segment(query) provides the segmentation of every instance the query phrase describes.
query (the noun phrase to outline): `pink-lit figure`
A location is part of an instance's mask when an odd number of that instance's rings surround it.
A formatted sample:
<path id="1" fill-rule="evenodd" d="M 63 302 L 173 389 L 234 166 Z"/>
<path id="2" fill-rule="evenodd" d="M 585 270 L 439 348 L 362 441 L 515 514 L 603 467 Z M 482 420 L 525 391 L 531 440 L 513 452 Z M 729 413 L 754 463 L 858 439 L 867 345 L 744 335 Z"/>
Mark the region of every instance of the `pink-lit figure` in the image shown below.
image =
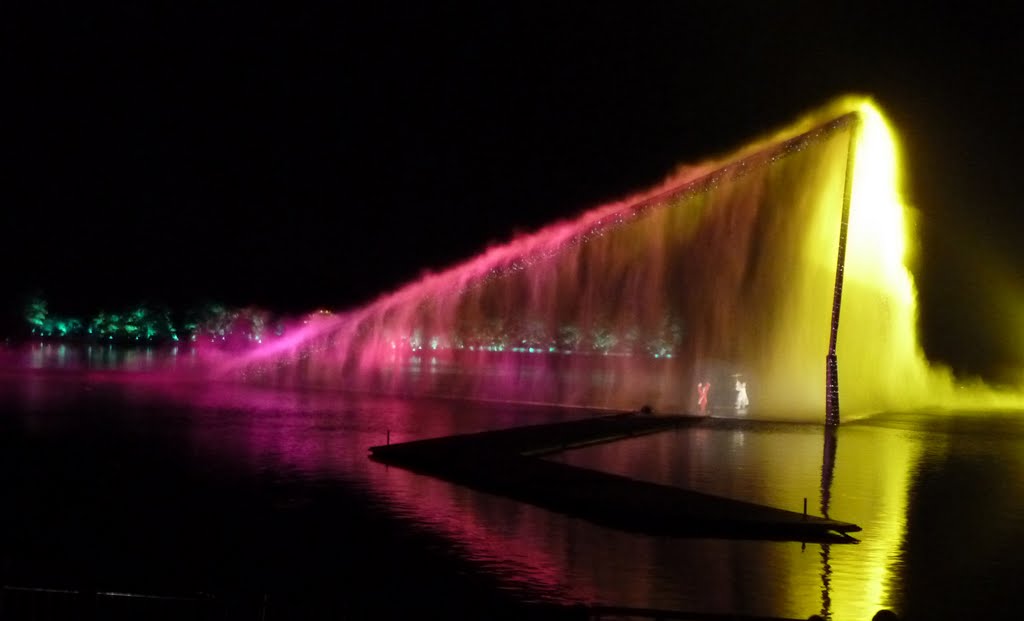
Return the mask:
<path id="1" fill-rule="evenodd" d="M 702 415 L 706 414 L 708 403 L 708 395 L 711 385 L 709 381 L 705 383 L 698 383 L 698 405 L 700 412 Z"/>

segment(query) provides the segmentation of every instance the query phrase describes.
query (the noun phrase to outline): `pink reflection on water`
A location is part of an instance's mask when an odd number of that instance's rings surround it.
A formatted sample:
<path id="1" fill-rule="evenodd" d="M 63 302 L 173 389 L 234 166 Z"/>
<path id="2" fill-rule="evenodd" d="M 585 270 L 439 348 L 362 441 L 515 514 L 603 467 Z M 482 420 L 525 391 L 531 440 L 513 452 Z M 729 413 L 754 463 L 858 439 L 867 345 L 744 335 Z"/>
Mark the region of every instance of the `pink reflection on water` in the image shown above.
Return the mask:
<path id="1" fill-rule="evenodd" d="M 529 599 L 567 603 L 595 600 L 595 592 L 584 580 L 569 574 L 564 525 L 568 518 L 370 461 L 368 447 L 385 442 L 389 431 L 393 441 L 476 431 L 531 421 L 561 420 L 579 414 L 554 410 L 475 405 L 449 400 L 411 400 L 312 390 L 290 391 L 233 383 L 200 382 L 165 372 L 115 372 L 65 368 L 57 370 L 22 369 L 0 376 L 0 393 L 15 394 L 26 419 L 37 432 L 65 432 L 83 424 L 96 425 L 101 415 L 106 423 L 136 431 L 141 439 L 150 435 L 180 443 L 178 448 L 215 477 L 232 472 L 247 477 L 269 477 L 278 491 L 272 499 L 284 511 L 311 503 L 322 487 L 340 484 L 366 494 L 368 500 L 410 527 L 437 537 L 448 553 L 479 563 L 486 572 Z"/>
<path id="2" fill-rule="evenodd" d="M 580 520 L 370 461 L 367 456 L 368 447 L 382 443 L 389 428 L 393 439 L 413 439 L 520 424 L 529 412 L 438 400 L 410 400 L 347 395 L 330 391 L 283 391 L 227 383 L 212 390 L 192 390 L 178 396 L 192 403 L 200 417 L 225 416 L 218 425 L 198 425 L 190 433 L 197 450 L 231 454 L 250 469 L 283 473 L 312 482 L 322 477 L 344 480 L 367 492 L 399 519 L 442 538 L 446 546 L 534 600 L 564 603 L 597 602 L 622 605 L 675 607 L 720 612 L 764 612 L 764 602 L 777 595 L 769 588 L 754 602 L 735 592 L 737 581 L 756 578 L 772 544 L 739 545 L 723 541 L 674 541 L 616 532 Z M 672 570 L 651 573 L 666 563 Z"/>
<path id="3" fill-rule="evenodd" d="M 453 551 L 485 566 L 515 588 L 527 591 L 538 599 L 563 603 L 596 600 L 596 591 L 584 580 L 570 579 L 565 524 L 569 518 L 373 462 L 368 457 L 368 447 L 383 443 L 390 429 L 393 441 L 479 430 L 522 420 L 522 414 L 509 410 L 489 419 L 467 404 L 447 401 L 420 401 L 348 395 L 331 391 L 307 392 L 282 391 L 228 383 L 213 389 L 189 389 L 173 395 L 190 403 L 203 416 L 225 416 L 220 425 L 196 425 L 190 433 L 195 446 L 202 451 L 228 452 L 252 469 L 289 473 L 309 482 L 323 477 L 345 480 L 368 492 L 398 518 L 442 538 Z"/>
<path id="4" fill-rule="evenodd" d="M 284 508 L 308 503 L 317 486 L 340 481 L 364 492 L 404 523 L 439 537 L 449 551 L 479 563 L 513 589 L 526 593 L 528 598 L 565 603 L 596 600 L 596 593 L 585 578 L 569 574 L 565 523 L 569 518 L 370 461 L 368 447 L 385 442 L 389 430 L 393 441 L 476 431 L 515 424 L 527 419 L 542 420 L 562 419 L 579 413 L 515 409 L 438 400 L 410 400 L 349 394 L 332 391 L 290 391 L 232 383 L 171 382 L 164 375 L 124 374 L 120 376 L 88 372 L 56 376 L 31 372 L 41 389 L 29 398 L 38 404 L 70 391 L 57 389 L 62 384 L 83 390 L 90 385 L 103 385 L 139 409 L 131 418 L 150 416 L 154 404 L 171 404 L 172 410 L 161 414 L 186 435 L 191 453 L 218 464 L 217 473 L 227 468 L 290 482 Z"/>

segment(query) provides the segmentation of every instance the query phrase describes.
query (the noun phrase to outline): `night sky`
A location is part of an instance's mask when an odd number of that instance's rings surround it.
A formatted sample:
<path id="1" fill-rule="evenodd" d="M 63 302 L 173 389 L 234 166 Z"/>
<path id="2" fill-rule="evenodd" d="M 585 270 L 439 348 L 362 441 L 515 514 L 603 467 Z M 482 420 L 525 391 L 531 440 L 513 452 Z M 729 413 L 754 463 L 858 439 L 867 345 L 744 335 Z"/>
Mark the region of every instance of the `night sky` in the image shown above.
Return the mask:
<path id="1" fill-rule="evenodd" d="M 0 266 L 7 316 L 31 292 L 44 292 L 54 310 L 82 311 L 146 300 L 177 305 L 212 299 L 290 312 L 358 304 L 429 269 L 446 267 L 497 242 L 657 182 L 678 164 L 728 150 L 846 92 L 871 94 L 893 120 L 903 141 L 921 246 L 917 264 L 925 342 L 930 354 L 965 370 L 982 370 L 1024 358 L 1001 325 L 1023 333 L 1019 298 L 1006 297 L 1007 287 L 1024 282 L 1019 180 L 1022 174 L 1022 25 L 1012 13 L 972 6 L 971 12 L 902 8 L 902 3 L 736 2 L 356 3 L 163 2 L 159 3 L 4 3 L 1 14 Z"/>

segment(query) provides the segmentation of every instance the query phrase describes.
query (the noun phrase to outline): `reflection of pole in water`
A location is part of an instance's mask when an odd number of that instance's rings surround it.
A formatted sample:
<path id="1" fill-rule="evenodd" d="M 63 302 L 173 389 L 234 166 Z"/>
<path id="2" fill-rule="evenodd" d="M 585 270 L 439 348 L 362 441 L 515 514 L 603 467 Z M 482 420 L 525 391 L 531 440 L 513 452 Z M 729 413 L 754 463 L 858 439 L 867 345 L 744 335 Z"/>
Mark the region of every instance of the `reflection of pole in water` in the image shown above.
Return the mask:
<path id="1" fill-rule="evenodd" d="M 829 518 L 829 512 L 831 489 L 835 465 L 835 461 L 837 448 L 837 427 L 829 426 L 824 427 L 824 435 L 823 456 L 820 489 L 820 509 L 823 517 Z"/>
<path id="2" fill-rule="evenodd" d="M 830 563 L 830 552 L 831 544 L 821 544 L 820 554 L 822 561 L 822 587 L 821 591 L 822 605 L 820 615 L 826 620 L 831 621 L 831 599 L 830 592 L 832 569 Z"/>
<path id="3" fill-rule="evenodd" d="M 826 424 L 824 431 L 824 442 L 820 489 L 820 511 L 823 517 L 828 518 L 832 483 L 834 471 L 837 446 L 837 427 Z M 831 596 L 830 591 L 832 570 L 830 562 L 830 544 L 821 544 L 820 554 L 822 562 L 822 586 L 821 593 L 822 601 L 821 616 L 827 620 L 831 620 Z"/>

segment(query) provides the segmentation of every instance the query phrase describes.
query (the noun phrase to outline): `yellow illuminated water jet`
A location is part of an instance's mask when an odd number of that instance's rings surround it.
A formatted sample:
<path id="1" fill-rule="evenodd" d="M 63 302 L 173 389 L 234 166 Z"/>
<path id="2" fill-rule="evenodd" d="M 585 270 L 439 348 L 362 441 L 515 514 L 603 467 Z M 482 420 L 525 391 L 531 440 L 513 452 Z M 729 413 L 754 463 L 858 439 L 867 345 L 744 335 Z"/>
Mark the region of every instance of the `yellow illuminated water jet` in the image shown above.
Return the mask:
<path id="1" fill-rule="evenodd" d="M 857 127 L 853 184 L 850 212 L 846 278 L 852 299 L 844 304 L 856 305 L 859 312 L 843 314 L 840 326 L 840 373 L 843 389 L 861 382 L 871 387 L 870 391 L 852 390 L 852 402 L 844 398 L 854 412 L 918 408 L 1019 407 L 1024 403 L 1019 393 L 995 391 L 976 381 L 957 386 L 948 370 L 927 361 L 918 338 L 917 313 L 917 292 L 907 264 L 908 246 L 912 237 L 908 224 L 909 210 L 902 193 L 903 169 L 895 133 L 877 107 L 868 100 L 853 101 L 860 121 Z"/>

